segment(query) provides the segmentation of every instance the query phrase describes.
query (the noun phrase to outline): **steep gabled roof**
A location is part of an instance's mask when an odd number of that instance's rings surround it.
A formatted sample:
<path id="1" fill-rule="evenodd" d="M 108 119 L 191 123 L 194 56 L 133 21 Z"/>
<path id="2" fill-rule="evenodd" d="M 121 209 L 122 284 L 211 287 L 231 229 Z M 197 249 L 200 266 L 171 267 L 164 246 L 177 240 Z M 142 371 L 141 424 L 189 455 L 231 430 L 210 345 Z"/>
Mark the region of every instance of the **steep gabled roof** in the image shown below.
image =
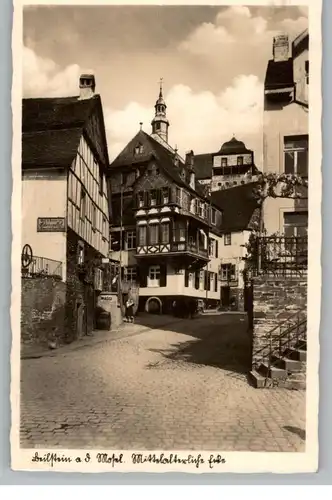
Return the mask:
<path id="1" fill-rule="evenodd" d="M 64 168 L 70 165 L 75 158 L 80 139 L 82 132 L 82 128 L 71 128 L 73 129 L 51 130 L 23 133 L 22 138 L 22 164 L 24 168 L 45 167 L 52 167 L 52 166 Z"/>
<path id="2" fill-rule="evenodd" d="M 259 209 L 259 201 L 254 192 L 256 188 L 259 184 L 254 182 L 219 191 L 213 192 L 211 196 L 211 200 L 215 206 L 222 210 L 222 223 L 219 229 L 224 232 L 229 232 L 242 231 L 246 229 L 250 229 L 250 223 L 255 210 Z"/>
<path id="3" fill-rule="evenodd" d="M 275 90 L 279 89 L 292 87 L 294 85 L 293 70 L 293 61 L 290 57 L 287 61 L 279 61 L 269 60 L 265 78 L 265 82 L 264 86 L 265 90 Z"/>
<path id="4" fill-rule="evenodd" d="M 110 165 L 110 170 L 113 171 L 114 169 L 128 165 L 133 165 L 151 160 L 153 158 L 157 160 L 160 166 L 166 174 L 169 177 L 177 184 L 190 190 L 191 189 L 188 183 L 184 181 L 180 174 L 181 169 L 184 165 L 183 161 L 179 156 L 179 164 L 177 167 L 174 163 L 174 153 L 172 148 L 166 148 L 161 141 L 157 140 L 143 131 L 140 130 Z M 135 154 L 135 147 L 139 144 L 143 146 L 143 153 Z M 196 191 L 201 197 L 206 197 L 203 189 L 199 187 Z"/>
<path id="5" fill-rule="evenodd" d="M 98 112 L 102 122 L 101 131 L 105 148 L 106 160 L 108 162 L 106 137 L 100 96 L 96 95 L 88 99 L 80 99 L 76 96 L 72 97 L 52 98 L 33 98 L 23 99 L 22 106 L 22 162 L 23 168 L 50 166 L 66 167 L 70 165 L 76 154 L 80 138 L 87 123 L 94 110 Z"/>

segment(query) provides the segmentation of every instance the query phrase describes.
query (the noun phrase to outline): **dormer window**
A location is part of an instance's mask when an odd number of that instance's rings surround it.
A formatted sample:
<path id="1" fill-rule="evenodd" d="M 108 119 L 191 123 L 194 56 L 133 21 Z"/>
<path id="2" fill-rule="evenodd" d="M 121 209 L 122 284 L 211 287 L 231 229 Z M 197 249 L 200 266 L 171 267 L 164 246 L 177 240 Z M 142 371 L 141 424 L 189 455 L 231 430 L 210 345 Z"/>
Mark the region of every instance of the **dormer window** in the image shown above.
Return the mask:
<path id="1" fill-rule="evenodd" d="M 143 153 L 144 151 L 143 145 L 142 144 L 138 144 L 137 146 L 136 144 L 135 151 L 135 155 L 138 155 Z"/>
<path id="2" fill-rule="evenodd" d="M 151 189 L 150 202 L 151 206 L 155 206 L 157 203 L 157 193 L 155 189 L 153 189 L 152 191 Z"/>
<path id="3" fill-rule="evenodd" d="M 169 189 L 170 188 L 166 187 L 162 189 L 162 196 L 163 204 L 167 205 L 169 202 Z"/>
<path id="4" fill-rule="evenodd" d="M 144 206 L 144 192 L 142 191 L 138 193 L 138 207 L 140 208 Z"/>

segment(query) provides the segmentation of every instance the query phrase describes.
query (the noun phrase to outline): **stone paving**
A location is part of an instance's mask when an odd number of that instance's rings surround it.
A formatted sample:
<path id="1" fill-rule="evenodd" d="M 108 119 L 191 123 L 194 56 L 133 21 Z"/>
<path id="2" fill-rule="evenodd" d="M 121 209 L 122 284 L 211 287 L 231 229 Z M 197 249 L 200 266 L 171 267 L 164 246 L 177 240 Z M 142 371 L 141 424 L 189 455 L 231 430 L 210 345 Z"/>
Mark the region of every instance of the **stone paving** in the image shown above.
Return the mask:
<path id="1" fill-rule="evenodd" d="M 250 451 L 305 451 L 305 392 L 282 389 L 255 389 L 247 383 L 249 343 L 244 319 L 240 316 L 223 314 L 202 317 L 192 320 L 184 320 L 117 340 L 101 342 L 88 348 L 37 359 L 21 360 L 21 447 L 50 448 L 136 449 Z"/>

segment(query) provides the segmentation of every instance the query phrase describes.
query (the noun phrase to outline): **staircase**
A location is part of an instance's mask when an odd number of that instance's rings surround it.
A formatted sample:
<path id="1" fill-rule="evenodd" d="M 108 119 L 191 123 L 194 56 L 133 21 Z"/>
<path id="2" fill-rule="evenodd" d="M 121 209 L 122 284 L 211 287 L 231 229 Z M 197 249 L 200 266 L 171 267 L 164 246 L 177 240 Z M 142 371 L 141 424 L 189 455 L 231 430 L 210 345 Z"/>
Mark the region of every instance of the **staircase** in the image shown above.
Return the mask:
<path id="1" fill-rule="evenodd" d="M 307 325 L 306 310 L 300 310 L 281 322 L 266 335 L 263 340 L 263 346 L 253 352 L 253 363 L 252 370 L 249 374 L 249 381 L 257 388 L 280 387 L 296 390 L 305 389 L 306 385 L 306 366 L 307 344 Z"/>

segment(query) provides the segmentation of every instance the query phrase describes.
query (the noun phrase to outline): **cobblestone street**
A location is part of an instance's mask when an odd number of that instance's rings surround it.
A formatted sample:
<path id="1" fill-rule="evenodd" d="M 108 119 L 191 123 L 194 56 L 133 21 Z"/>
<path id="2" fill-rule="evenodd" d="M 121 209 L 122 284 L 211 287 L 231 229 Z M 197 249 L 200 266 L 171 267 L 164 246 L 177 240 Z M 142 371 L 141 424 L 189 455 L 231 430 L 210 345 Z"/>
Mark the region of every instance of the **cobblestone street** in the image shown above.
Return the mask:
<path id="1" fill-rule="evenodd" d="M 225 314 L 198 317 L 194 320 L 182 320 L 158 329 L 150 329 L 129 337 L 103 342 L 75 351 L 59 353 L 55 356 L 21 360 L 21 447 L 97 448 L 102 449 L 196 449 L 228 451 L 305 451 L 305 392 L 280 389 L 253 389 L 246 380 L 250 353 L 245 321 L 240 315 Z"/>

